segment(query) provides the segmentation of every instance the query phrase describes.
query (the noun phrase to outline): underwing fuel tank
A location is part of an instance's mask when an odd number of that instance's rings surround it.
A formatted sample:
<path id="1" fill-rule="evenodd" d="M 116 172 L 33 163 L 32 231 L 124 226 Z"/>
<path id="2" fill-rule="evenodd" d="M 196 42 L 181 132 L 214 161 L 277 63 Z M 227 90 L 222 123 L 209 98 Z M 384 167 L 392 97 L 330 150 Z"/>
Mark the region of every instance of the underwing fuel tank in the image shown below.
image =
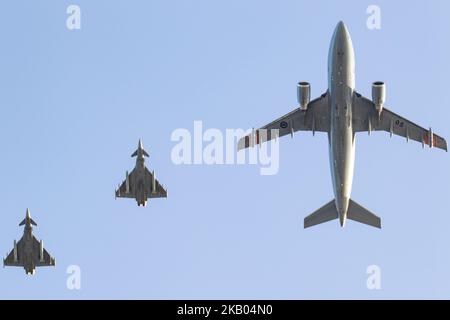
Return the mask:
<path id="1" fill-rule="evenodd" d="M 154 170 L 152 173 L 152 193 L 156 193 L 156 180 Z"/>
<path id="2" fill-rule="evenodd" d="M 18 241 L 14 240 L 14 252 L 13 254 L 14 258 L 14 262 L 17 262 L 18 261 L 17 248 L 17 242 Z"/>
<path id="3" fill-rule="evenodd" d="M 44 262 L 44 253 L 43 240 L 40 240 L 40 244 L 39 257 L 40 262 Z"/>
<path id="4" fill-rule="evenodd" d="M 130 191 L 129 178 L 129 174 L 127 170 L 126 173 L 126 193 L 128 194 Z"/>

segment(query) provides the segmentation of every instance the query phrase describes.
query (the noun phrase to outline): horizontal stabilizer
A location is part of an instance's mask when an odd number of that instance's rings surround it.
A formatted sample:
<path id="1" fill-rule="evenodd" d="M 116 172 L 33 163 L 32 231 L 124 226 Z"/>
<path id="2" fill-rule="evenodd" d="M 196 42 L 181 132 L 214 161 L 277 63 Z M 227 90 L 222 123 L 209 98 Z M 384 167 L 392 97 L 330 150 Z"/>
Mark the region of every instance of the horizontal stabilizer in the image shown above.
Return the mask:
<path id="1" fill-rule="evenodd" d="M 381 221 L 380 217 L 377 216 L 361 206 L 357 203 L 350 199 L 347 216 L 347 218 L 361 223 L 381 229 Z"/>
<path id="2" fill-rule="evenodd" d="M 304 219 L 304 228 L 308 228 L 313 226 L 327 222 L 338 218 L 338 213 L 336 209 L 335 202 L 335 200 L 332 200 L 324 206 L 319 209 Z"/>

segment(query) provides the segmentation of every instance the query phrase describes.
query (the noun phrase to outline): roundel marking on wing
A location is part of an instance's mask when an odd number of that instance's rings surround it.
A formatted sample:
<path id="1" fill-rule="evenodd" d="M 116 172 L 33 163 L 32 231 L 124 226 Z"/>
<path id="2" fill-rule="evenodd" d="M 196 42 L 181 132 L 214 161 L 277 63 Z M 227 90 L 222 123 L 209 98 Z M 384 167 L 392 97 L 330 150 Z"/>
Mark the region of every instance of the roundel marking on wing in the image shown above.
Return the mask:
<path id="1" fill-rule="evenodd" d="M 280 124 L 280 127 L 284 129 L 288 127 L 288 123 L 286 121 L 282 121 Z"/>

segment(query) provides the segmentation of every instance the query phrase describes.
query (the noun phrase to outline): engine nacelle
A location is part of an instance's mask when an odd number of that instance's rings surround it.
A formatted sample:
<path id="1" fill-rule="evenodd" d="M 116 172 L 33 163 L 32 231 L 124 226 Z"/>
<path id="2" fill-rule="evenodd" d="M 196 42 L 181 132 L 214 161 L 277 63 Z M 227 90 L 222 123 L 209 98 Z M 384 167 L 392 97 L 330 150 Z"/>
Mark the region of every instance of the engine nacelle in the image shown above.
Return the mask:
<path id="1" fill-rule="evenodd" d="M 297 99 L 301 110 L 306 111 L 308 107 L 308 105 L 310 101 L 310 84 L 307 82 L 299 82 L 297 86 Z"/>
<path id="2" fill-rule="evenodd" d="M 374 82 L 372 85 L 372 100 L 378 113 L 380 114 L 383 108 L 385 102 L 386 96 L 386 92 L 385 83 L 383 82 Z"/>

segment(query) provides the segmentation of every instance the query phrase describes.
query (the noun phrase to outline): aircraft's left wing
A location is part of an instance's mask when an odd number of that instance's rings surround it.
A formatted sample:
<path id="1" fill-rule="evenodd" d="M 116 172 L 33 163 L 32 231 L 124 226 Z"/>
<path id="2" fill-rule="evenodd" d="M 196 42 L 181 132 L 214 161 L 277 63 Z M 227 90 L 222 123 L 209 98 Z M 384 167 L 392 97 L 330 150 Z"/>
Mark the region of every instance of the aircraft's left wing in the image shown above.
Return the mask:
<path id="1" fill-rule="evenodd" d="M 50 255 L 45 248 L 41 247 L 41 242 L 39 241 L 34 237 L 33 238 L 33 255 L 34 265 L 37 267 L 51 266 L 55 266 L 55 259 L 50 256 Z M 42 250 L 42 257 L 41 254 L 41 248 Z"/>
<path id="2" fill-rule="evenodd" d="M 135 194 L 133 188 L 133 183 L 135 174 L 133 169 L 133 171 L 132 172 L 128 174 L 128 193 L 127 190 L 127 180 L 125 179 L 118 189 L 115 192 L 116 197 L 123 198 L 134 198 Z"/>
<path id="3" fill-rule="evenodd" d="M 145 170 L 145 178 L 146 182 L 150 187 L 150 191 L 149 198 L 167 198 L 167 191 L 159 182 L 154 175 L 154 173 L 150 172 L 146 167 Z"/>
<path id="4" fill-rule="evenodd" d="M 16 247 L 16 254 L 14 248 L 13 249 L 3 261 L 4 266 L 8 266 L 19 267 L 23 266 L 23 263 L 21 261 L 21 255 L 23 251 L 23 241 L 22 239 L 17 242 Z"/>
<path id="5" fill-rule="evenodd" d="M 430 147 L 435 147 L 447 151 L 447 143 L 445 139 L 433 133 L 431 129 L 428 130 L 404 118 L 383 107 L 380 116 L 376 110 L 374 103 L 370 100 L 358 94 L 355 96 L 353 114 L 353 128 L 355 132 L 385 131 L 390 133 L 391 137 L 394 134 L 400 136 L 419 142 Z"/>
<path id="6" fill-rule="evenodd" d="M 324 93 L 323 95 L 309 103 L 306 111 L 302 110 L 298 108 L 287 114 L 255 131 L 254 133 L 241 138 L 238 143 L 238 151 L 256 145 L 263 143 L 270 140 L 290 134 L 292 135 L 296 131 L 329 132 L 330 126 L 330 110 L 328 102 L 328 93 Z M 278 130 L 278 134 L 276 131 L 272 132 L 272 130 Z"/>

